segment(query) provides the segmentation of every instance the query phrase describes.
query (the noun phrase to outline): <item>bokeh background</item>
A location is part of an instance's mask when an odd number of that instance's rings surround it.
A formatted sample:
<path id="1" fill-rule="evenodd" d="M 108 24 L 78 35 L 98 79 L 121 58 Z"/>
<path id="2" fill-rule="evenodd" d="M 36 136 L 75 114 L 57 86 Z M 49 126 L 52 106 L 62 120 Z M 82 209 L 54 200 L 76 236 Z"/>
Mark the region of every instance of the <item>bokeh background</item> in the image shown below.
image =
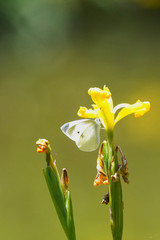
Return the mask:
<path id="1" fill-rule="evenodd" d="M 160 240 L 159 220 L 160 206 L 159 174 L 160 170 L 159 156 L 160 152 L 159 148 L 160 138 L 159 124 L 160 61 L 160 0 L 138 0 L 134 1 L 120 0 L 65 0 L 23 0 L 7 0 L 0 3 L 0 119 L 1 126 L 0 153 L 0 233 L 2 240 L 19 239 L 27 240 L 40 239 L 50 239 L 59 240 L 66 239 L 57 217 L 41 170 L 46 166 L 44 154 L 37 154 L 35 142 L 40 138 L 45 138 L 50 141 L 59 171 L 64 167 L 68 168 L 77 236 L 77 240 L 100 239 L 112 240 L 110 229 L 108 206 L 101 205 L 101 201 L 108 188 L 104 186 L 93 188 L 93 182 L 96 175 L 96 165 L 97 151 L 90 153 L 81 152 L 60 130 L 60 126 L 66 122 L 78 119 L 76 114 L 79 106 L 90 107 L 91 100 L 87 93 L 89 87 L 101 87 L 105 84 L 110 88 L 115 105 L 122 102 L 133 103 L 138 99 L 151 101 L 151 111 L 141 118 L 129 116 L 118 123 L 115 129 L 115 143 L 121 146 L 128 160 L 128 165 L 130 172 L 130 185 L 123 184 L 124 212 L 124 229 L 123 240 Z M 105 132 L 101 133 L 101 140 L 105 139 Z"/>

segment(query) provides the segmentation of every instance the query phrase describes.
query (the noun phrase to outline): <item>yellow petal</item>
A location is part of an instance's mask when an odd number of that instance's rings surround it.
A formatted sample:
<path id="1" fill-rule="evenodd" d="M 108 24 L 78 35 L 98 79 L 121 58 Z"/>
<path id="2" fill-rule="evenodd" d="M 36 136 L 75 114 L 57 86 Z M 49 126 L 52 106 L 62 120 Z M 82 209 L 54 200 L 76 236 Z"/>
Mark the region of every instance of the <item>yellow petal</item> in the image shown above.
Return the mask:
<path id="1" fill-rule="evenodd" d="M 79 117 L 88 118 L 97 118 L 98 116 L 98 115 L 97 111 L 96 111 L 92 109 L 88 109 L 85 107 L 80 107 L 80 109 L 79 109 L 77 114 L 78 114 Z"/>
<path id="2" fill-rule="evenodd" d="M 144 114 L 150 110 L 150 102 L 146 101 L 147 102 L 141 102 L 139 99 L 137 102 L 137 106 L 139 103 L 139 107 L 138 107 L 136 112 L 134 113 L 135 117 L 140 117 L 144 115 Z"/>
<path id="3" fill-rule="evenodd" d="M 130 114 L 134 113 L 135 117 L 139 117 L 144 115 L 145 113 L 149 111 L 150 107 L 150 102 L 146 101 L 147 102 L 141 102 L 139 99 L 135 104 L 129 105 L 131 104 L 126 105 L 128 106 L 124 108 L 120 111 L 115 119 L 114 124 L 115 124 L 120 120 Z"/>
<path id="4" fill-rule="evenodd" d="M 99 88 L 90 88 L 88 91 L 88 93 L 91 97 L 94 103 L 98 106 L 99 110 L 100 118 L 104 124 L 107 131 L 107 129 L 109 129 L 113 130 L 114 124 L 113 104 L 113 103 L 110 90 L 105 86 L 104 86 L 103 90 Z"/>
<path id="5" fill-rule="evenodd" d="M 88 91 L 88 93 L 91 97 L 94 103 L 97 105 L 102 102 L 106 100 L 106 99 L 111 97 L 111 93 L 109 89 L 105 86 L 104 86 L 103 90 L 99 88 L 90 88 Z"/>

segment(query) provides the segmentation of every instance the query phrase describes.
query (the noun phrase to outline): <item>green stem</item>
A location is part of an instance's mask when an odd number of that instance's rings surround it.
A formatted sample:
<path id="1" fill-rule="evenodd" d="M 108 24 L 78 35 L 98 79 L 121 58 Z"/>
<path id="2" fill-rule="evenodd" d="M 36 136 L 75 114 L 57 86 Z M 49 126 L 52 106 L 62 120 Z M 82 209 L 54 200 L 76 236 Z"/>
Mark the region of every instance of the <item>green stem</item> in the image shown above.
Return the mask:
<path id="1" fill-rule="evenodd" d="M 51 153 L 51 148 L 49 143 L 46 154 L 46 156 L 47 167 L 43 171 L 48 187 L 50 194 L 56 210 L 58 216 L 65 233 L 68 239 L 69 240 L 76 240 L 75 229 L 73 215 L 72 203 L 70 191 L 67 189 L 64 190 L 63 186 L 62 186 L 58 170 L 54 161 L 53 160 Z"/>
<path id="2" fill-rule="evenodd" d="M 113 143 L 113 141 L 111 142 L 108 141 L 105 145 L 104 143 L 104 149 L 103 154 L 104 152 L 104 162 L 105 162 L 108 175 L 109 183 L 109 194 L 110 214 L 110 219 L 111 227 L 113 238 L 113 240 L 122 240 L 123 222 L 123 211 L 122 192 L 121 184 L 120 180 L 117 182 L 113 182 L 111 179 L 111 175 L 113 175 L 117 172 L 118 168 L 118 160 L 117 153 L 113 150 L 115 150 Z"/>

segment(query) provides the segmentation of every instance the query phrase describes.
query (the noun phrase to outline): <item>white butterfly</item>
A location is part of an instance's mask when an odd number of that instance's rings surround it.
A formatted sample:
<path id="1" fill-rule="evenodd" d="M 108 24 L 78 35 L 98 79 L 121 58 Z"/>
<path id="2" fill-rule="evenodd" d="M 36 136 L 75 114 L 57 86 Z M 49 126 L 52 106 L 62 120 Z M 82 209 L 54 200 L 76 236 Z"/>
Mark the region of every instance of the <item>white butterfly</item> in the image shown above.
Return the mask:
<path id="1" fill-rule="evenodd" d="M 84 119 L 80 120 L 73 121 L 66 123 L 62 126 L 61 127 L 62 132 L 68 137 L 75 142 L 77 146 L 80 150 L 88 152 L 93 151 L 97 149 L 100 143 L 100 133 L 101 123 L 99 119 L 92 120 L 90 119 Z"/>

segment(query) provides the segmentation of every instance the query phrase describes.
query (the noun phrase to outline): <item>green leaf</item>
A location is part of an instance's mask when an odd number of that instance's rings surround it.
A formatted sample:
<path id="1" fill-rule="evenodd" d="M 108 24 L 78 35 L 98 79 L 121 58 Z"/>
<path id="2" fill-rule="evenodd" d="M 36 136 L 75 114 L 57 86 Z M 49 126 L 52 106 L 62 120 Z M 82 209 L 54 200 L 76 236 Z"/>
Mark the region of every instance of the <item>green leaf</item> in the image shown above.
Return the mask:
<path id="1" fill-rule="evenodd" d="M 106 172 L 108 172 L 109 166 L 109 153 L 108 142 L 107 141 L 103 141 L 103 149 L 104 163 L 106 168 Z"/>
<path id="2" fill-rule="evenodd" d="M 60 221 L 65 232 L 68 237 L 67 219 L 67 211 L 65 205 L 65 200 L 64 195 L 62 191 L 60 181 L 58 176 L 57 178 L 57 173 L 52 170 L 50 166 L 47 166 L 43 171 L 48 187 L 51 197 L 55 207 L 57 213 Z"/>
<path id="3" fill-rule="evenodd" d="M 75 240 L 76 238 L 75 233 L 75 229 L 73 215 L 73 210 L 72 205 L 71 194 L 69 190 L 66 193 L 66 201 L 67 217 L 67 222 L 69 235 L 69 239 L 71 240 Z"/>
<path id="4" fill-rule="evenodd" d="M 73 216 L 73 211 L 72 206 L 71 195 L 69 190 L 64 191 L 62 188 L 60 181 L 59 175 L 56 166 L 55 167 L 54 172 L 53 169 L 49 166 L 47 166 L 43 171 L 48 187 L 50 194 L 56 210 L 58 216 L 62 226 L 65 232 L 68 239 L 71 240 L 76 240 L 75 231 L 74 221 Z"/>

